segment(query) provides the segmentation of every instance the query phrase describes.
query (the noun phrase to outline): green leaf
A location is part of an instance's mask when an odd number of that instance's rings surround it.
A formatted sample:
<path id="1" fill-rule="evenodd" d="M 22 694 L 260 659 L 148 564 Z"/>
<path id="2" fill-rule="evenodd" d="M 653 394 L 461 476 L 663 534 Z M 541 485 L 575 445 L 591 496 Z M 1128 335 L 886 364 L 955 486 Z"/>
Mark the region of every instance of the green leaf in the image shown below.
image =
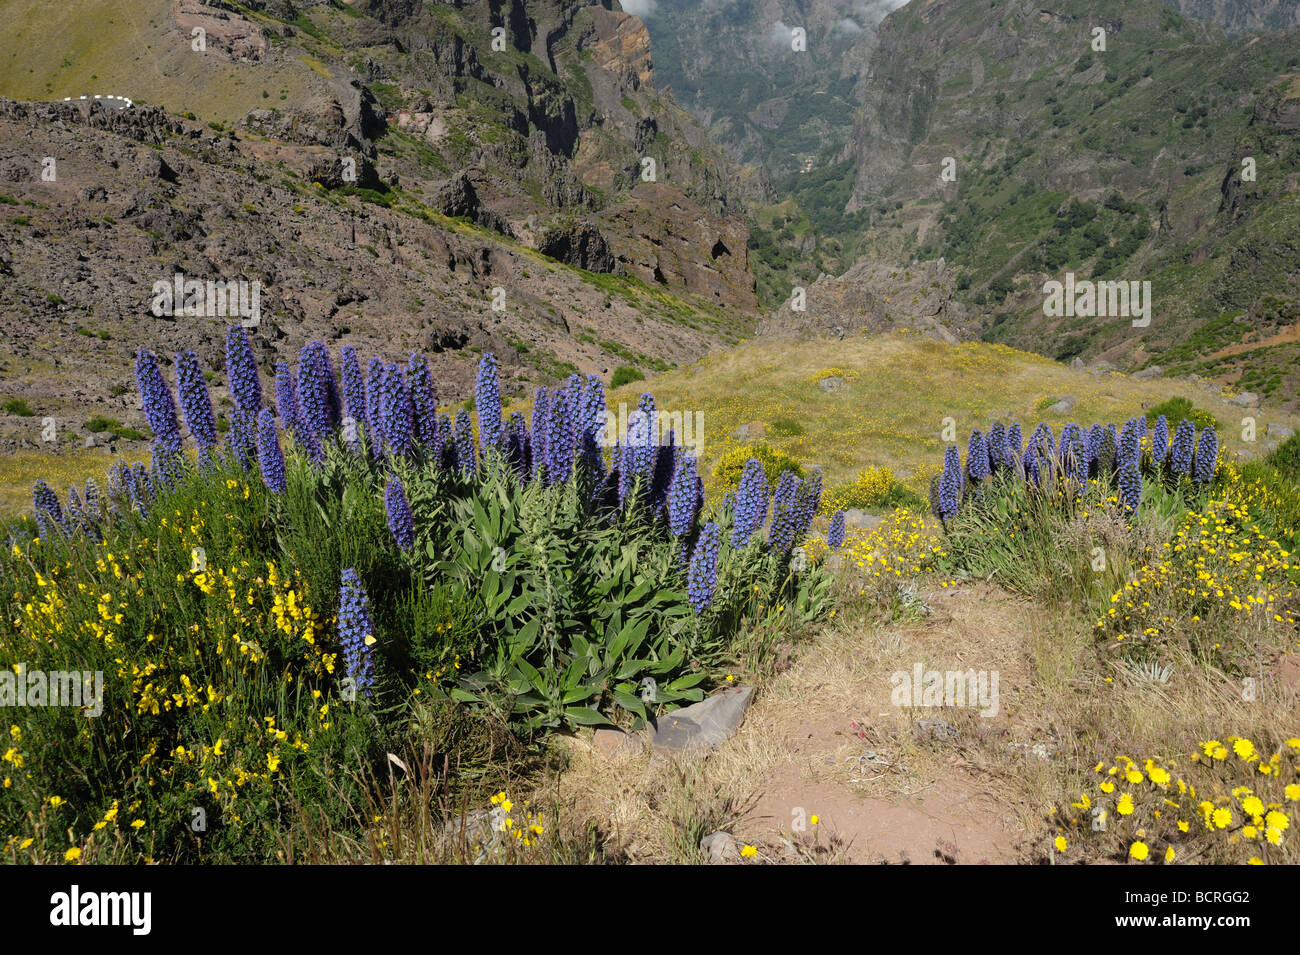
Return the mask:
<path id="1" fill-rule="evenodd" d="M 615 688 L 612 694 L 614 701 L 624 708 L 639 715 L 644 720 L 648 718 L 642 700 L 637 696 L 623 688 Z"/>
<path id="2" fill-rule="evenodd" d="M 594 696 L 598 696 L 599 692 L 598 686 L 586 685 L 581 685 L 566 692 L 561 698 L 561 704 L 567 706 L 578 701 L 587 699 Z"/>
<path id="3" fill-rule="evenodd" d="M 668 684 L 667 689 L 674 692 L 681 691 L 696 686 L 706 678 L 708 674 L 704 671 L 700 671 L 695 673 L 687 674 Z"/>
<path id="4" fill-rule="evenodd" d="M 597 710 L 589 707 L 566 707 L 563 711 L 564 717 L 571 722 L 580 725 L 608 725 L 610 721 Z"/>

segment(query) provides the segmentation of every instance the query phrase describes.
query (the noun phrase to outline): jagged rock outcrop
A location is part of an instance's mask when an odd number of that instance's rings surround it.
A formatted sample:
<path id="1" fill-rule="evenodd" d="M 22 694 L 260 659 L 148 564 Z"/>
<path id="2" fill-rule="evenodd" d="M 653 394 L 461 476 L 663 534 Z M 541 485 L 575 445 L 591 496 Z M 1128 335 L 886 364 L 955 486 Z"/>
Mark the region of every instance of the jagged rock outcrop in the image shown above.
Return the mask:
<path id="1" fill-rule="evenodd" d="M 351 149 L 371 159 L 376 155 L 372 139 L 381 133 L 385 123 L 379 105 L 371 92 L 356 80 L 334 83 L 330 94 L 311 98 L 304 107 L 283 109 L 256 109 L 249 112 L 240 125 L 247 130 L 276 140 L 326 146 L 335 149 Z"/>
<path id="2" fill-rule="evenodd" d="M 880 333 L 905 327 L 950 343 L 968 335 L 966 307 L 952 298 L 954 280 L 943 259 L 903 266 L 863 258 L 840 277 L 822 276 L 805 290 L 802 304 L 793 298 L 772 312 L 759 326 L 759 335 L 777 338 L 843 337 L 847 335 Z"/>
<path id="3" fill-rule="evenodd" d="M 537 250 L 542 253 L 572 266 L 599 273 L 610 273 L 615 271 L 616 261 L 605 238 L 595 226 L 589 223 L 572 223 L 550 229 L 542 233 L 537 240 Z"/>
<path id="4" fill-rule="evenodd" d="M 204 3 L 199 0 L 173 0 L 170 10 L 171 17 L 180 33 L 189 41 L 196 42 L 201 38 L 204 53 L 219 51 L 235 62 L 254 62 L 262 60 L 267 53 L 269 46 L 265 33 L 259 26 L 245 18 L 235 8 L 222 3 Z"/>

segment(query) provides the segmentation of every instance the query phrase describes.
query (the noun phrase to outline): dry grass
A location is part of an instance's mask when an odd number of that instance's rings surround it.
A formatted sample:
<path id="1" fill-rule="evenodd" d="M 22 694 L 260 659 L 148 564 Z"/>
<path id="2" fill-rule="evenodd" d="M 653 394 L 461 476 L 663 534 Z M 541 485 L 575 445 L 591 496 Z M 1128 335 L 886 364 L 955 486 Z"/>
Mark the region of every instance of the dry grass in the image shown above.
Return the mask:
<path id="1" fill-rule="evenodd" d="M 234 123 L 250 110 L 267 106 L 298 106 L 327 85 L 297 59 L 268 57 L 262 62 L 236 64 L 211 47 L 207 53 L 192 52 L 189 35 L 176 28 L 170 16 L 170 0 L 97 0 L 93 16 L 79 5 L 57 6 L 37 0 L 5 0 L 5 29 L 0 32 L 0 86 L 10 98 L 42 101 L 98 94 L 126 95 L 136 101 L 160 105 L 175 113 L 191 110 L 209 120 Z M 273 93 L 273 100 L 262 99 L 263 89 Z M 286 102 L 278 99 L 280 90 L 286 93 Z"/>
<path id="2" fill-rule="evenodd" d="M 19 451 L 0 456 L 0 520 L 12 519 L 32 511 L 31 487 L 39 479 L 44 479 L 64 497 L 67 488 L 73 485 L 81 487 L 87 477 L 93 477 L 102 485 L 113 458 L 106 451 L 99 449 L 68 450 L 57 454 L 32 451 Z"/>
<path id="3" fill-rule="evenodd" d="M 944 418 L 953 418 L 960 443 L 974 426 L 985 430 L 995 418 L 1021 422 L 1026 434 L 1042 419 L 1058 430 L 1064 422 L 1124 421 L 1148 406 L 1178 395 L 1211 412 L 1225 425 L 1220 438 L 1226 451 L 1246 450 L 1239 423 L 1246 412 L 1229 404 L 1218 388 L 1178 380 L 1139 381 L 1118 373 L 1094 376 L 1034 354 L 982 343 L 953 345 L 902 333 L 837 341 L 782 342 L 748 341 L 732 350 L 716 352 L 687 367 L 612 391 L 608 407 L 616 413 L 620 401 L 633 408 L 641 391 L 653 392 L 660 410 L 704 413 L 703 474 L 708 478 L 717 459 L 742 442 L 732 434 L 742 424 L 790 419 L 803 424 L 805 434 L 788 436 L 767 433 L 759 439 L 825 471 L 828 487 L 849 480 L 865 465 L 884 466 L 916 490 L 923 491 L 942 456 Z M 1073 395 L 1079 401 L 1070 415 L 1051 415 L 1035 410 L 1042 399 Z M 816 382 L 817 376 L 836 369 L 845 380 L 840 390 L 828 393 Z M 1257 414 L 1257 429 L 1267 421 L 1296 427 L 1297 419 L 1290 415 Z"/>
<path id="4" fill-rule="evenodd" d="M 900 617 L 877 612 L 878 601 L 850 600 L 832 622 L 801 646 L 790 668 L 762 683 L 740 732 L 714 752 L 668 759 L 645 750 L 608 757 L 582 738 L 570 741 L 567 764 L 539 785 L 539 797 L 563 805 L 570 826 L 606 833 L 616 856 L 631 862 L 699 862 L 691 848 L 703 834 L 723 828 L 760 847 L 758 861 L 841 861 L 850 857 L 840 845 L 811 850 L 809 840 L 785 832 L 774 836 L 752 823 L 745 811 L 762 800 L 785 805 L 771 787 L 838 795 L 865 814 L 878 806 L 924 804 L 931 816 L 947 813 L 1014 843 L 1017 862 L 1046 862 L 1055 832 L 1053 807 L 1066 806 L 1096 782 L 1095 764 L 1122 756 L 1174 761 L 1195 773 L 1188 757 L 1202 740 L 1240 735 L 1261 743 L 1295 736 L 1296 691 L 1277 684 L 1267 702 L 1244 703 L 1240 684 L 1185 657 L 1171 658 L 1173 674 L 1166 685 L 1145 680 L 1095 652 L 1090 619 L 1033 605 L 985 583 L 957 586 L 930 578 L 921 591 L 929 612 Z M 973 708 L 904 709 L 891 702 L 891 673 L 911 670 L 917 662 L 925 669 L 995 671 L 999 674 L 999 712 L 984 718 Z M 1115 845 L 1078 845 L 1072 834 L 1069 858 L 1098 862 L 1115 858 Z M 917 733 L 917 720 L 946 720 L 959 734 L 955 740 Z M 1225 850 L 1192 843 L 1184 859 L 1221 859 Z M 872 845 L 856 845 L 850 855 L 856 862 L 873 858 Z M 852 713 L 865 740 L 848 726 Z"/>

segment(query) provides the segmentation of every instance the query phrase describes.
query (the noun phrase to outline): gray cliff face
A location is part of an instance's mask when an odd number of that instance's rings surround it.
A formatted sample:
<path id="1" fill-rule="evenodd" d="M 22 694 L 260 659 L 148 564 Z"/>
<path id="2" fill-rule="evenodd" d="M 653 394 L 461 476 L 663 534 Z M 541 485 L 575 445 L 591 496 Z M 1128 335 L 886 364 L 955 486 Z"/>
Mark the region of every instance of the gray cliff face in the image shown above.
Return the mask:
<path id="1" fill-rule="evenodd" d="M 1163 0 L 1165 6 L 1175 9 L 1183 16 L 1215 24 L 1231 36 L 1250 32 L 1288 30 L 1300 27 L 1300 0 Z"/>

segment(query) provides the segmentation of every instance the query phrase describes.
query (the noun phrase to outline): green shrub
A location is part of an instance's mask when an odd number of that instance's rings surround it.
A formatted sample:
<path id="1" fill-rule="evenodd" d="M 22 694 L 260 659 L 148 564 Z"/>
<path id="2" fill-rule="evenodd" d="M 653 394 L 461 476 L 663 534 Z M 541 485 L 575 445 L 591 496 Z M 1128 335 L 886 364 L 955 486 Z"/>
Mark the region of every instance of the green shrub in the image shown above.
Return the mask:
<path id="1" fill-rule="evenodd" d="M 774 490 L 782 472 L 788 470 L 801 478 L 805 477 L 804 468 L 797 460 L 785 452 L 760 442 L 736 447 L 722 456 L 714 467 L 713 476 L 723 490 L 733 489 L 737 486 L 746 463 L 752 457 L 762 462 L 770 490 Z"/>
<path id="2" fill-rule="evenodd" d="M 1265 462 L 1291 481 L 1300 483 L 1300 435 L 1292 435 L 1266 456 Z"/>
<path id="3" fill-rule="evenodd" d="M 86 431 L 94 433 L 108 432 L 115 428 L 121 427 L 121 423 L 116 419 L 103 416 L 97 416 L 88 420 L 83 424 Z"/>
<path id="4" fill-rule="evenodd" d="M 1189 419 L 1199 429 L 1209 426 L 1221 428 L 1220 422 L 1211 414 L 1205 410 L 1196 408 L 1189 399 L 1177 395 L 1147 410 L 1146 415 L 1149 422 L 1154 422 L 1160 415 L 1164 415 L 1172 431 L 1183 419 Z"/>
<path id="5" fill-rule="evenodd" d="M 837 510 L 862 509 L 880 509 L 900 507 L 919 508 L 924 509 L 927 502 L 918 494 L 896 480 L 891 472 L 884 468 L 867 467 L 861 471 L 854 481 L 833 488 L 824 496 L 820 511 L 830 514 Z"/>
<path id="6" fill-rule="evenodd" d="M 611 388 L 617 388 L 622 386 L 631 382 L 645 380 L 645 376 L 638 368 L 626 365 L 616 367 L 611 379 Z"/>
<path id="7" fill-rule="evenodd" d="M 11 414 L 26 417 L 34 416 L 35 413 L 24 399 L 17 398 L 6 401 L 2 406 L 5 411 Z"/>
<path id="8" fill-rule="evenodd" d="M 800 436 L 806 433 L 805 429 L 799 422 L 784 418 L 775 420 L 768 426 L 772 434 L 779 436 Z"/>
<path id="9" fill-rule="evenodd" d="M 93 433 L 111 433 L 116 437 L 128 440 L 146 440 L 150 435 L 135 428 L 124 425 L 117 419 L 100 415 L 93 417 L 85 422 L 83 426 L 86 431 Z"/>
<path id="10" fill-rule="evenodd" d="M 0 656 L 41 669 L 103 672 L 103 711 L 90 721 L 68 707 L 25 707 L 6 713 L 8 764 L 21 759 L 22 773 L 0 771 L 0 853 L 17 861 L 58 862 L 73 847 L 83 862 L 265 862 L 275 860 L 302 821 L 364 844 L 371 830 L 369 779 L 389 778 L 388 753 L 427 753 L 431 724 L 512 731 L 516 747 L 547 731 L 610 722 L 634 725 L 703 694 L 734 661 L 762 662 L 794 629 L 829 613 L 829 577 L 819 566 L 798 567 L 756 541 L 738 552 L 728 544 L 729 514 L 719 515 L 722 545 L 711 607 L 697 614 L 687 599 L 682 547 L 661 512 L 635 505 L 614 522 L 585 474 L 558 485 L 527 481 L 488 461 L 471 476 L 416 456 L 378 462 L 329 439 L 324 460 L 314 467 L 286 437 L 286 491 L 273 495 L 258 476 L 228 461 L 184 472 L 144 513 L 118 498 L 91 535 L 75 533 L 37 541 L 29 519 L 15 536 L 21 548 L 0 548 L 0 611 L 12 625 L 0 629 Z M 355 569 L 370 602 L 376 682 L 370 695 L 349 694 L 335 619 L 342 569 Z M 391 470 L 403 479 L 417 532 L 413 548 L 399 551 L 388 526 L 383 494 Z M 452 788 L 481 785 L 458 751 L 450 754 Z M 114 420 L 101 417 L 86 424 L 111 429 Z"/>

